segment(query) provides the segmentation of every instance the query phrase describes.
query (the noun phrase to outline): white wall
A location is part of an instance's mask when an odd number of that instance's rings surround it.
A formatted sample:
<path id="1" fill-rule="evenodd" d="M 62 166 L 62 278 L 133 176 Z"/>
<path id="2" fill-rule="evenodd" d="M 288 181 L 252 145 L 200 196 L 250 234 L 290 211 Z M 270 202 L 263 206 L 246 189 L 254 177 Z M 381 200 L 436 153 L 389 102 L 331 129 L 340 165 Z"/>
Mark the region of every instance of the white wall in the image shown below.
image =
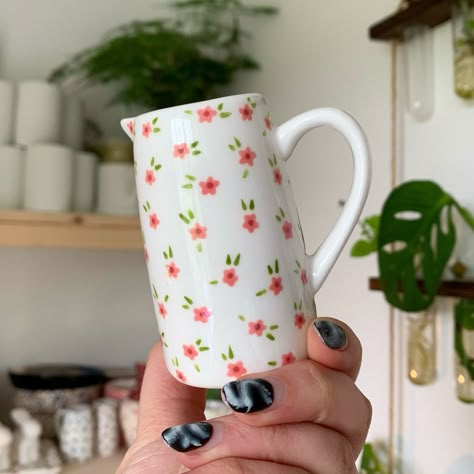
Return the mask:
<path id="1" fill-rule="evenodd" d="M 92 363 L 125 364 L 143 356 L 154 338 L 154 324 L 142 255 L 138 253 L 0 249 L 0 313 L 2 320 L 0 335 L 0 370 L 14 363 L 64 359 Z M 394 10 L 398 2 L 391 0 L 374 0 L 325 2 L 310 0 L 276 0 L 282 11 L 273 19 L 253 20 L 251 24 L 255 38 L 251 49 L 264 68 L 259 72 L 240 76 L 232 92 L 259 91 L 265 93 L 277 124 L 308 108 L 331 105 L 345 109 L 357 118 L 366 130 L 372 148 L 374 165 L 373 184 L 365 214 L 377 213 L 389 189 L 390 129 L 390 47 L 386 44 L 367 41 L 367 26 Z M 158 12 L 156 1 L 144 0 L 131 2 L 55 0 L 0 0 L 0 70 L 6 78 L 43 77 L 59 62 L 82 47 L 94 43 L 107 28 L 134 18 L 145 18 Z M 336 316 L 349 322 L 361 339 L 365 352 L 359 385 L 373 402 L 374 416 L 369 439 L 386 438 L 388 422 L 388 311 L 381 295 L 367 291 L 367 277 L 376 274 L 375 259 L 351 260 L 348 247 L 316 299 L 320 314 Z M 410 417 L 424 406 L 422 414 L 403 424 L 399 436 L 406 440 L 407 471 L 419 474 L 467 474 L 473 467 L 446 468 L 469 451 L 468 440 L 473 438 L 466 419 L 472 420 L 472 412 L 454 401 L 447 362 L 444 389 L 403 387 L 405 413 Z M 451 98 L 451 85 L 445 81 L 450 65 L 448 39 L 443 31 L 437 33 L 437 49 L 444 61 L 437 68 L 437 114 L 432 123 L 423 126 L 407 121 L 406 126 L 406 178 L 430 174 L 451 189 L 455 183 L 459 199 L 474 202 L 470 175 L 460 167 L 454 184 L 448 180 L 453 167 L 453 138 L 464 132 L 456 155 L 466 167 L 473 162 L 468 155 L 471 142 L 465 128 L 472 122 L 472 109 Z M 351 165 L 348 146 L 331 130 L 321 130 L 304 139 L 295 152 L 289 166 L 309 250 L 317 247 L 339 214 L 338 201 L 346 197 L 350 185 Z M 88 111 L 105 123 L 108 134 L 120 134 L 115 124 L 121 111 L 103 111 L 96 93 L 89 95 Z M 437 417 L 444 406 L 453 416 Z M 55 335 L 52 345 L 49 330 Z"/>

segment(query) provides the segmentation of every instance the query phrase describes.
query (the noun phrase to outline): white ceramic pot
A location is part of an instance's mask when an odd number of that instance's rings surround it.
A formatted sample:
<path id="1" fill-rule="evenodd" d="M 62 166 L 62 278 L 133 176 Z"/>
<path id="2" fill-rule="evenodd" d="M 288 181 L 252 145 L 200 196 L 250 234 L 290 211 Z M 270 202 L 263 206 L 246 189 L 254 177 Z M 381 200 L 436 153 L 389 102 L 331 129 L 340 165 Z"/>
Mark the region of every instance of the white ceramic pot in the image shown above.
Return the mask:
<path id="1" fill-rule="evenodd" d="M 63 98 L 62 109 L 61 132 L 61 142 L 65 145 L 75 150 L 82 150 L 83 146 L 84 124 L 84 105 L 82 99 L 79 97 L 71 95 L 64 95 Z"/>
<path id="2" fill-rule="evenodd" d="M 273 126 L 265 99 L 260 94 L 245 94 L 159 110 L 121 121 L 125 132 L 133 139 L 141 226 L 145 242 L 149 277 L 168 370 L 175 378 L 190 385 L 211 388 L 218 387 L 245 374 L 262 372 L 307 357 L 306 329 L 316 314 L 313 298 L 330 272 L 359 218 L 368 193 L 370 178 L 369 150 L 365 135 L 355 120 L 344 112 L 329 108 L 314 109 L 296 116 L 278 127 Z M 313 256 L 306 254 L 303 236 L 285 164 L 298 142 L 308 131 L 322 126 L 330 126 L 342 134 L 349 143 L 354 162 L 354 176 L 352 188 L 338 221 Z"/>
<path id="3" fill-rule="evenodd" d="M 24 152 L 21 148 L 12 146 L 0 146 L 0 208 L 13 209 L 17 209 L 21 207 L 22 202 L 22 185 L 24 165 Z"/>
<path id="4" fill-rule="evenodd" d="M 30 80 L 20 82 L 18 86 L 15 135 L 15 143 L 19 145 L 30 145 L 38 143 L 56 143 L 60 142 L 61 100 L 62 96 L 59 88 L 52 84 L 42 81 L 36 81 Z"/>
<path id="5" fill-rule="evenodd" d="M 7 145 L 13 142 L 14 107 L 15 93 L 13 84 L 6 81 L 0 80 L 0 145 Z"/>
<path id="6" fill-rule="evenodd" d="M 133 164 L 125 163 L 102 163 L 99 165 L 98 178 L 98 201 L 97 210 L 99 213 L 116 215 L 134 215 L 138 214 L 138 204 L 135 187 L 135 176 Z"/>
<path id="7" fill-rule="evenodd" d="M 87 152 L 79 152 L 75 154 L 73 194 L 73 210 L 79 212 L 92 212 L 95 206 L 97 179 L 97 165 L 98 159 L 95 154 Z"/>
<path id="8" fill-rule="evenodd" d="M 120 425 L 126 445 L 130 446 L 134 440 L 136 436 L 137 425 L 138 419 L 138 402 L 134 400 L 128 400 L 121 400 L 119 408 L 119 415 Z"/>
<path id="9" fill-rule="evenodd" d="M 94 404 L 96 427 L 96 452 L 101 457 L 107 457 L 112 455 L 118 450 L 119 444 L 118 406 L 118 402 L 116 400 L 106 399 L 99 399 Z"/>
<path id="10" fill-rule="evenodd" d="M 28 147 L 26 153 L 24 192 L 24 207 L 31 210 L 44 211 L 66 212 L 71 210 L 73 186 L 74 155 L 72 150 L 64 146 L 52 144 L 41 144 Z"/>

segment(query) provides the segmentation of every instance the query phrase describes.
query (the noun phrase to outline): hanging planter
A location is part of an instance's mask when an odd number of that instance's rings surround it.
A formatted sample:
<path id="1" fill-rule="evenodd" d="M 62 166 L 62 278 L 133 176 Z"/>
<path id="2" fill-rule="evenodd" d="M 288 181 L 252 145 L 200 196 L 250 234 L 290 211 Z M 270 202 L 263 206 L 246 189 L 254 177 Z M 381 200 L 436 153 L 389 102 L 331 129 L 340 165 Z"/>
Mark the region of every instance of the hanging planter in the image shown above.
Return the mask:
<path id="1" fill-rule="evenodd" d="M 407 367 L 408 377 L 411 382 L 418 385 L 427 385 L 433 383 L 436 378 L 437 338 L 437 310 L 435 301 L 427 310 L 416 313 L 408 313 L 408 334 L 407 338 L 408 344 L 408 365 Z"/>
<path id="2" fill-rule="evenodd" d="M 455 90 L 457 95 L 465 99 L 470 99 L 474 98 L 474 3 L 470 0 L 456 0 L 453 4 L 452 20 L 453 30 L 454 64 L 454 76 Z"/>
<path id="3" fill-rule="evenodd" d="M 456 383 L 457 395 L 460 400 L 466 403 L 474 403 L 474 300 L 469 300 L 465 299 L 458 302 L 455 307 L 455 320 L 454 341 L 456 357 Z"/>

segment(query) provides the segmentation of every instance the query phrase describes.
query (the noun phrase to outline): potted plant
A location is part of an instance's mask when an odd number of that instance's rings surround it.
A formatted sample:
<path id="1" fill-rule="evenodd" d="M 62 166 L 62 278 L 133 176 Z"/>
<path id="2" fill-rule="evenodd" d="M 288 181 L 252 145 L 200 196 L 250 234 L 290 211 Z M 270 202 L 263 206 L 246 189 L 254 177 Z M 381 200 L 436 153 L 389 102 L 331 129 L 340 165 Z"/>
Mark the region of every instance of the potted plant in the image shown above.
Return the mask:
<path id="1" fill-rule="evenodd" d="M 171 6 L 175 14 L 174 18 L 162 18 L 145 21 L 136 21 L 120 26 L 112 31 L 97 45 L 80 52 L 52 72 L 49 79 L 57 84 L 72 79 L 77 83 L 87 86 L 95 84 L 114 84 L 118 87 L 111 103 L 138 106 L 148 109 L 155 109 L 208 99 L 215 95 L 218 87 L 230 84 L 237 71 L 257 69 L 259 65 L 257 61 L 243 50 L 242 40 L 251 35 L 240 26 L 243 16 L 274 15 L 278 10 L 270 6 L 246 6 L 239 0 L 180 0 L 172 2 Z"/>

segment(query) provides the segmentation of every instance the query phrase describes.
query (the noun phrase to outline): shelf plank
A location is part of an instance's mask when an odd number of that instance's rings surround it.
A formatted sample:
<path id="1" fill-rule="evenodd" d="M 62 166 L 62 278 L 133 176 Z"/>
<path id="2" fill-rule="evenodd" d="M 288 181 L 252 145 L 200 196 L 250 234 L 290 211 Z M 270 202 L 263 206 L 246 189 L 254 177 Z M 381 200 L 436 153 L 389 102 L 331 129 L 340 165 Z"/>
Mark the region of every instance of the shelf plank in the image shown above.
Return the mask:
<path id="1" fill-rule="evenodd" d="M 369 34 L 371 39 L 388 41 L 401 38 L 404 29 L 409 26 L 419 24 L 435 27 L 447 21 L 451 18 L 452 0 L 417 0 L 410 3 L 408 7 L 402 9 L 371 26 L 369 30 Z"/>
<path id="2" fill-rule="evenodd" d="M 55 213 L 1 210 L 0 215 L 0 246 L 27 247 L 51 247 L 68 248 L 113 249 L 138 250 L 143 248 L 138 217 L 100 215 L 96 214 L 64 213 Z"/>
<path id="3" fill-rule="evenodd" d="M 474 298 L 474 281 L 470 280 L 447 280 L 443 281 L 437 293 L 440 296 L 449 297 L 470 298 Z M 381 280 L 375 277 L 369 278 L 369 290 L 382 291 L 382 287 Z M 422 289 L 421 281 L 418 286 Z"/>

